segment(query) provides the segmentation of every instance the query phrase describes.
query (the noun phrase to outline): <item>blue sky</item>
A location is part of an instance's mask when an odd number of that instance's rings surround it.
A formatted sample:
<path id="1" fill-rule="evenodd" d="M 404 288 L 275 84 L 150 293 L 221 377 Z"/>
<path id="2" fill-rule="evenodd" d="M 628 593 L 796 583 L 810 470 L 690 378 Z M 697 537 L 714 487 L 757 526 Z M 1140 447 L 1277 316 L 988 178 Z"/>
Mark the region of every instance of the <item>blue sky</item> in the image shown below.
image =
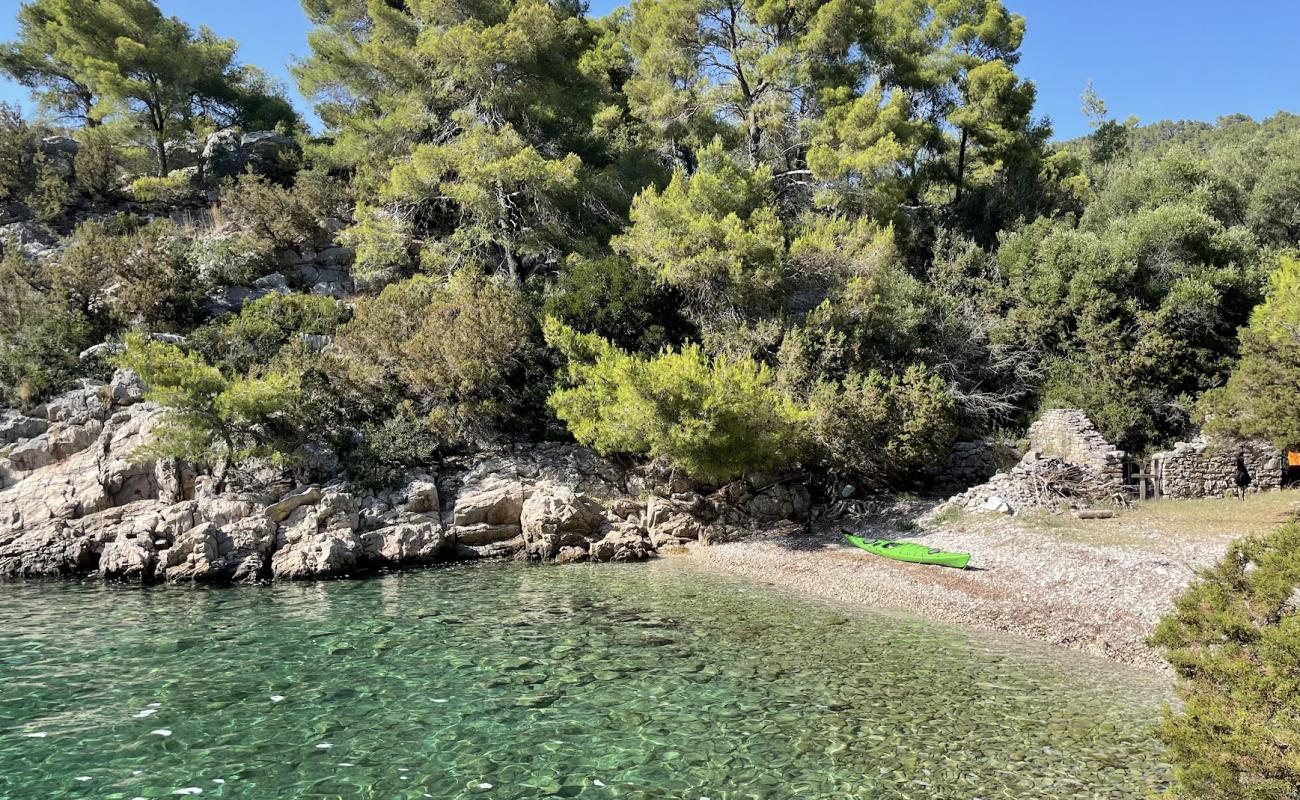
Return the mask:
<path id="1" fill-rule="evenodd" d="M 1294 40 L 1300 27 L 1300 3 L 1295 0 L 1248 0 L 1232 4 L 1216 0 L 1004 0 L 1008 7 L 1028 18 L 1028 31 L 1019 72 L 1039 85 L 1037 115 L 1050 117 L 1060 138 L 1087 133 L 1086 123 L 1079 111 L 1079 94 L 1091 78 L 1115 117 L 1137 116 L 1145 123 L 1166 119 L 1198 119 L 1210 121 L 1223 114 L 1244 113 L 1261 118 L 1282 109 L 1300 113 L 1300 49 Z M 296 0 L 159 0 L 163 9 L 196 25 L 202 23 L 241 42 L 241 59 L 266 69 L 290 82 L 286 63 L 307 51 L 307 24 Z M 0 101 L 27 101 L 24 88 L 0 81 Z M 16 28 L 12 10 L 0 15 L 0 39 L 11 39 Z M 592 0 L 592 15 L 604 14 L 619 4 L 609 0 Z M 0 5 L 16 10 L 18 0 L 0 0 Z M 305 111 L 305 103 L 294 93 L 294 99 Z"/>

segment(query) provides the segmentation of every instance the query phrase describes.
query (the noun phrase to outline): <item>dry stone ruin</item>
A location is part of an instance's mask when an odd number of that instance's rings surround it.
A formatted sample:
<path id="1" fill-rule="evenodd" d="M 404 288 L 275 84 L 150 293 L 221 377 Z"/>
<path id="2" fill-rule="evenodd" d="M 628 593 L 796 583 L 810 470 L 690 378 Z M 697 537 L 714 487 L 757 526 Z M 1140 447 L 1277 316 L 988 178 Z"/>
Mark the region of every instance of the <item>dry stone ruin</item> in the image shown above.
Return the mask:
<path id="1" fill-rule="evenodd" d="M 1286 473 L 1285 456 L 1279 449 L 1266 442 L 1258 441 L 1232 442 L 1210 442 L 1199 436 L 1195 441 L 1176 444 L 1173 449 L 1153 455 L 1150 467 L 1155 489 L 1160 495 L 1179 498 L 1222 496 L 1236 492 L 1239 467 L 1244 468 L 1247 483 L 1243 488 L 1247 491 L 1264 491 L 1281 488 Z"/>
<path id="2" fill-rule="evenodd" d="M 1109 444 L 1083 412 L 1071 409 L 1048 410 L 1028 431 L 1028 450 L 1018 464 L 988 481 L 950 499 L 945 505 L 973 511 L 1012 514 L 1035 509 L 1057 512 L 1074 507 L 1084 507 L 1113 501 L 1123 493 L 1125 453 Z"/>

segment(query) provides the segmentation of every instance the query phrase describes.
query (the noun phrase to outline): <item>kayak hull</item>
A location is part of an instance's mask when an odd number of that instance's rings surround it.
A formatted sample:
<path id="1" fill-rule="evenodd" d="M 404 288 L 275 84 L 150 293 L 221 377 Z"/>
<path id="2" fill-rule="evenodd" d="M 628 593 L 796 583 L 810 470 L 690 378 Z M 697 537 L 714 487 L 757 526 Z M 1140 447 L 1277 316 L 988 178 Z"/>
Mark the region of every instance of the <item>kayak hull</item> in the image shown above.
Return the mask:
<path id="1" fill-rule="evenodd" d="M 965 569 L 971 558 L 971 554 L 943 551 L 912 542 L 902 542 L 878 539 L 868 539 L 845 532 L 845 538 L 853 546 L 875 555 L 903 562 L 943 566 L 958 569 Z"/>

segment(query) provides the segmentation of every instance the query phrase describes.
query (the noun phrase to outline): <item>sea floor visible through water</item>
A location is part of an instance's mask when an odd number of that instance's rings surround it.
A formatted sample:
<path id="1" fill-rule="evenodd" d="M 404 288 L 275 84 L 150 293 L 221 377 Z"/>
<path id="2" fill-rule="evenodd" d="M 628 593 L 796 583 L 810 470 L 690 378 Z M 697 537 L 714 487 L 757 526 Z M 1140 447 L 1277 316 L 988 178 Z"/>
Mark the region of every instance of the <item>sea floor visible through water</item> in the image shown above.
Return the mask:
<path id="1" fill-rule="evenodd" d="M 1165 678 L 1044 645 L 794 596 L 752 582 L 701 573 L 670 559 L 647 565 L 461 566 L 351 581 L 231 588 L 126 587 L 90 582 L 35 582 L 0 587 L 0 798 L 157 798 L 187 795 L 220 798 L 582 798 L 918 800 L 936 798 L 1145 798 L 1162 788 L 1168 772 L 1150 732 L 1169 693 Z"/>

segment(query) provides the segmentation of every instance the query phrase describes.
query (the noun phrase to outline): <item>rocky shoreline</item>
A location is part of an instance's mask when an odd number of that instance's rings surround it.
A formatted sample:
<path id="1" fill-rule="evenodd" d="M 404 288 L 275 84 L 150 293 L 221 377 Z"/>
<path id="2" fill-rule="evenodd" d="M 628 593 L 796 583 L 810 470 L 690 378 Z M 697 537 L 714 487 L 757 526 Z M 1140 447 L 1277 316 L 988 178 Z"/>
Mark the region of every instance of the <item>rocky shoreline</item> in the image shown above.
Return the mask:
<path id="1" fill-rule="evenodd" d="M 754 579 L 813 596 L 1019 635 L 1149 668 L 1161 668 L 1161 660 L 1144 643 L 1155 623 L 1198 569 L 1213 563 L 1233 536 L 1181 537 L 1169 530 L 1124 543 L 1062 539 L 1036 519 L 985 513 L 965 514 L 960 523 L 937 522 L 930 503 L 813 507 L 809 488 L 796 476 L 755 476 L 720 487 L 702 487 L 652 465 L 624 466 L 574 444 L 520 444 L 447 461 L 434 473 L 412 473 L 399 485 L 379 492 L 356 491 L 340 478 L 254 491 L 216 491 L 214 479 L 179 463 L 137 459 L 163 410 L 143 399 L 143 387 L 133 374 L 119 370 L 107 384 L 85 386 L 24 414 L 0 411 L 0 579 L 87 577 L 143 583 L 215 583 L 336 578 L 453 561 L 499 558 L 555 563 L 637 561 L 663 554 L 689 553 L 692 566 Z M 891 538 L 918 537 L 927 544 L 974 553 L 976 571 L 958 572 L 876 559 L 842 544 L 840 528 Z"/>
<path id="2" fill-rule="evenodd" d="M 180 463 L 136 460 L 162 410 L 143 399 L 143 387 L 133 374 L 120 370 L 108 384 L 85 386 L 24 414 L 5 410 L 0 423 L 0 579 L 98 575 L 106 579 L 148 582 L 237 582 L 337 577 L 452 560 L 507 557 L 551 562 L 643 560 L 664 548 L 721 542 L 804 519 L 811 509 L 808 487 L 789 476 L 752 477 L 721 487 L 701 487 L 652 466 L 622 467 L 576 445 L 553 443 L 517 445 L 448 462 L 434 474 L 411 474 L 399 485 L 380 492 L 358 492 L 340 478 L 258 491 L 216 491 L 214 480 Z"/>

